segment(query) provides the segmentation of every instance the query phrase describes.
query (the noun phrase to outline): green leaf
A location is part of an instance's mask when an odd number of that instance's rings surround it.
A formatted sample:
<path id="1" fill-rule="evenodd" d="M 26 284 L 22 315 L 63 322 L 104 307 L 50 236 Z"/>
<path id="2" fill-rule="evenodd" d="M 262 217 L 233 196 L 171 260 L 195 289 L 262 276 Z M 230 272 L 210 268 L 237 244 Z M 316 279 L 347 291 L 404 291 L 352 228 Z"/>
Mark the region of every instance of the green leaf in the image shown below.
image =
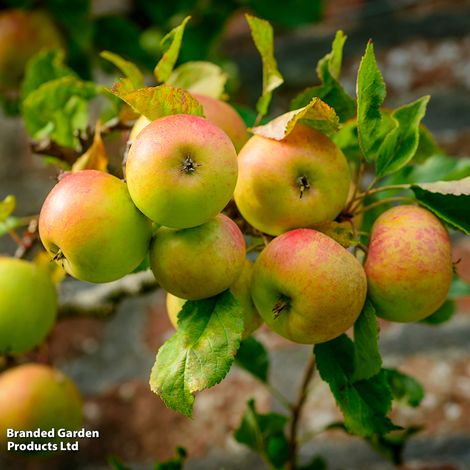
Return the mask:
<path id="1" fill-rule="evenodd" d="M 284 80 L 278 69 L 276 60 L 274 56 L 274 50 L 273 31 L 272 27 L 268 21 L 247 14 L 245 16 L 249 26 L 253 40 L 262 60 L 263 72 L 263 77 L 262 94 L 257 103 L 257 109 L 259 116 L 263 116 L 267 113 L 272 96 L 272 92 L 282 84 Z"/>
<path id="2" fill-rule="evenodd" d="M 374 53 L 372 41 L 369 41 L 364 55 L 361 61 L 357 78 L 357 106 L 358 134 L 360 147 L 367 161 L 372 161 L 380 144 L 380 140 L 382 121 L 382 114 L 380 109 L 384 101 L 386 94 L 385 84 L 381 73 L 377 65 Z"/>
<path id="3" fill-rule="evenodd" d="M 21 96 L 23 101 L 28 95 L 28 94 L 35 90 L 41 85 L 52 80 L 68 76 L 77 77 L 77 74 L 64 64 L 64 50 L 48 50 L 40 52 L 30 59 L 26 66 L 24 79 L 21 85 Z"/>
<path id="4" fill-rule="evenodd" d="M 403 106 L 393 111 L 392 116 L 397 122 L 397 126 L 388 133 L 378 151 L 376 165 L 376 176 L 381 177 L 396 172 L 406 165 L 414 156 L 418 147 L 419 139 L 419 129 L 420 123 L 426 112 L 426 107 L 430 97 L 425 96 L 411 103 Z"/>
<path id="5" fill-rule="evenodd" d="M 353 117 L 356 111 L 356 104 L 354 99 L 350 97 L 339 82 L 339 78 L 341 70 L 343 46 L 347 38 L 342 31 L 338 31 L 332 45 L 332 50 L 321 59 L 319 61 L 317 65 L 317 74 L 322 84 L 318 86 L 310 87 L 303 91 L 292 100 L 290 108 L 295 109 L 305 106 L 311 101 L 313 97 L 318 97 L 335 109 L 341 123 Z"/>
<path id="6" fill-rule="evenodd" d="M 7 195 L 4 199 L 0 201 L 0 222 L 4 222 L 13 212 L 15 210 L 16 204 L 16 200 L 15 196 L 11 195 Z"/>
<path id="7" fill-rule="evenodd" d="M 326 133 L 330 133 L 336 131 L 339 126 L 339 120 L 334 110 L 324 102 L 317 98 L 313 98 L 311 102 L 303 108 L 288 112 L 276 118 L 264 125 L 251 128 L 254 134 L 277 140 L 281 140 L 287 137 L 292 131 L 298 122 L 302 122 L 314 128 Z"/>
<path id="8" fill-rule="evenodd" d="M 333 141 L 342 151 L 345 155 L 347 159 L 354 162 L 359 161 L 362 154 L 358 141 L 357 123 L 354 121 L 349 121 L 341 126 L 338 132 L 337 132 L 331 136 Z"/>
<path id="9" fill-rule="evenodd" d="M 152 121 L 158 118 L 169 115 L 178 114 L 190 114 L 203 116 L 203 109 L 199 102 L 187 91 L 180 88 L 176 88 L 165 84 L 154 87 L 146 87 L 134 91 L 128 92 L 113 88 L 111 92 L 127 103 L 138 113 L 143 115 Z"/>
<path id="10" fill-rule="evenodd" d="M 179 55 L 180 50 L 185 27 L 191 17 L 187 16 L 180 25 L 171 30 L 161 41 L 163 51 L 165 51 L 162 57 L 157 64 L 154 70 L 154 75 L 158 82 L 165 82 L 170 77 Z"/>
<path id="11" fill-rule="evenodd" d="M 116 54 L 109 51 L 102 51 L 100 54 L 101 57 L 114 64 L 119 70 L 125 74 L 126 79 L 122 79 L 119 86 L 124 88 L 127 91 L 132 91 L 144 87 L 144 77 L 142 73 L 138 67 L 132 62 L 128 61 Z"/>
<path id="12" fill-rule="evenodd" d="M 353 381 L 368 379 L 378 374 L 382 366 L 382 359 L 380 354 L 378 341 L 379 337 L 379 327 L 376 315 L 375 309 L 370 301 L 366 300 L 363 310 L 354 325 L 354 368 Z"/>
<path id="13" fill-rule="evenodd" d="M 419 142 L 418 147 L 415 154 L 414 160 L 421 163 L 425 161 L 430 157 L 437 154 L 442 154 L 442 151 L 431 133 L 424 124 L 419 125 Z"/>
<path id="14" fill-rule="evenodd" d="M 210 62 L 200 61 L 191 61 L 183 64 L 176 68 L 171 74 L 166 83 L 173 86 L 185 89 L 191 92 L 219 99 L 224 96 L 224 90 L 228 77 L 221 67 Z"/>
<path id="15" fill-rule="evenodd" d="M 77 147 L 79 143 L 77 132 L 86 130 L 89 118 L 88 111 L 88 104 L 97 94 L 99 90 L 98 86 L 91 82 L 82 81 L 74 77 L 67 76 L 46 83 L 30 93 L 23 102 L 22 113 L 27 130 L 34 139 L 42 139 L 48 137 L 60 145 L 68 147 Z"/>
<path id="16" fill-rule="evenodd" d="M 344 334 L 328 342 L 316 345 L 314 349 L 316 358 L 317 368 L 322 379 L 327 382 L 334 397 L 343 414 L 345 426 L 350 433 L 365 437 L 375 434 L 385 434 L 400 427 L 395 426 L 387 416 L 391 407 L 392 397 L 384 370 L 367 380 L 354 381 L 354 360 L 355 354 L 353 342 Z"/>
<path id="17" fill-rule="evenodd" d="M 454 275 L 449 292 L 448 297 L 451 300 L 455 300 L 462 297 L 470 296 L 470 283 L 458 276 Z"/>
<path id="18" fill-rule="evenodd" d="M 382 436 L 376 435 L 367 438 L 367 440 L 374 450 L 397 466 L 401 466 L 403 463 L 403 453 L 408 442 L 411 437 L 422 429 L 420 426 L 412 426 L 402 430 L 394 432 L 390 434 Z"/>
<path id="19" fill-rule="evenodd" d="M 317 65 L 317 75 L 322 82 L 328 82 L 332 78 L 338 80 L 341 72 L 343 48 L 347 38 L 348 37 L 340 29 L 336 34 L 332 44 L 332 48 L 331 52 L 321 59 L 319 61 Z"/>
<path id="20" fill-rule="evenodd" d="M 388 382 L 394 398 L 398 401 L 402 402 L 411 407 L 418 407 L 423 399 L 425 394 L 423 386 L 415 379 L 408 375 L 402 373 L 395 369 L 384 369 Z"/>
<path id="21" fill-rule="evenodd" d="M 177 447 L 176 452 L 176 456 L 166 462 L 158 463 L 154 466 L 154 470 L 183 470 L 185 462 L 187 458 L 187 453 L 185 449 L 181 447 Z"/>
<path id="22" fill-rule="evenodd" d="M 400 182 L 405 182 L 414 183 L 444 181 L 455 180 L 462 179 L 470 175 L 470 158 L 466 157 L 457 158 L 441 154 L 437 154 L 428 158 L 427 160 L 420 164 L 415 165 L 411 168 Z"/>
<path id="23" fill-rule="evenodd" d="M 470 233 L 470 177 L 455 181 L 441 181 L 433 183 L 427 183 L 415 184 L 411 186 L 417 200 L 422 205 L 434 213 L 453 228 L 461 231 L 469 235 Z"/>
<path id="24" fill-rule="evenodd" d="M 244 320 L 243 310 L 238 302 L 228 290 L 223 293 L 211 298 L 197 301 L 187 301 L 179 314 L 178 329 L 174 336 L 164 343 L 158 352 L 152 371 L 150 381 L 151 389 L 160 396 L 168 407 L 182 413 L 187 416 L 191 416 L 195 393 L 213 386 L 221 381 L 229 371 L 240 343 Z"/>
<path id="25" fill-rule="evenodd" d="M 280 470 L 287 461 L 288 455 L 288 443 L 284 431 L 288 419 L 287 417 L 276 413 L 260 414 L 257 413 L 254 399 L 247 402 L 247 407 L 240 424 L 234 435 L 237 442 L 244 444 L 262 456 L 276 468 Z"/>
<path id="26" fill-rule="evenodd" d="M 268 352 L 262 344 L 253 337 L 249 337 L 242 341 L 239 349 L 235 358 L 236 364 L 247 371 L 260 380 L 265 383 L 268 381 L 269 363 L 269 359 Z"/>
<path id="27" fill-rule="evenodd" d="M 452 318 L 456 311 L 456 306 L 455 301 L 451 300 L 446 300 L 442 306 L 435 312 L 429 316 L 421 320 L 422 324 L 423 323 L 434 325 L 440 324 L 444 323 L 448 321 Z"/>

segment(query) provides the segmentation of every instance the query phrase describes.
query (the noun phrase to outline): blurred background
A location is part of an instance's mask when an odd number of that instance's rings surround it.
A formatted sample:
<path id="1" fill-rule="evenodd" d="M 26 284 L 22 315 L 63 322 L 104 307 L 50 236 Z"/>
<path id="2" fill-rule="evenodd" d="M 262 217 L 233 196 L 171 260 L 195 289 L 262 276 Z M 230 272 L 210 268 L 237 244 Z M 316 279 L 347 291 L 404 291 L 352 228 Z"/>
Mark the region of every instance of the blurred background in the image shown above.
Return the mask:
<path id="1" fill-rule="evenodd" d="M 275 32 L 276 59 L 286 82 L 275 94 L 271 115 L 286 111 L 290 99 L 306 87 L 316 83 L 315 64 L 328 51 L 337 28 L 349 35 L 344 50 L 342 83 L 353 96 L 358 65 L 368 39 L 373 37 L 377 59 L 388 87 L 387 104 L 392 107 L 428 94 L 433 95 L 424 121 L 447 154 L 460 158 L 470 156 L 470 1 L 466 0 L 323 0 L 297 0 L 278 2 L 267 0 L 174 0 L 166 3 L 141 0 L 0 0 L 0 12 L 13 8 L 40 9 L 48 16 L 39 28 L 53 27 L 59 31 L 57 40 L 66 48 L 66 61 L 82 78 L 112 84 L 114 70 L 97 56 L 105 48 L 133 61 L 150 74 L 161 52 L 159 40 L 188 14 L 193 17 L 186 30 L 179 62 L 208 59 L 221 65 L 230 75 L 228 90 L 231 101 L 254 109 L 261 87 L 261 64 L 243 15 L 248 11 L 272 22 Z M 149 391 L 148 378 L 157 348 L 174 332 L 166 316 L 163 291 L 154 291 L 122 301 L 114 314 L 104 317 L 76 316 L 60 320 L 40 354 L 71 377 L 84 395 L 86 427 L 100 431 L 101 439 L 83 441 L 80 452 L 45 460 L 0 460 L 0 469 L 101 470 L 109 467 L 106 459 L 113 454 L 136 470 L 151 468 L 154 461 L 171 457 L 177 445 L 185 447 L 189 455 L 188 469 L 260 469 L 265 467 L 254 454 L 235 442 L 231 434 L 238 425 L 247 400 L 255 397 L 259 410 L 279 409 L 268 390 L 245 372 L 234 367 L 225 381 L 197 397 L 193 421 L 166 409 L 161 400 Z M 424 427 L 411 440 L 405 451 L 405 469 L 470 469 L 470 297 L 458 302 L 458 313 L 443 326 L 382 324 L 381 346 L 386 363 L 418 378 L 426 388 L 426 396 L 420 408 L 398 408 L 393 412 L 398 423 Z M 17 81 L 0 77 L 0 199 L 11 193 L 18 198 L 18 214 L 36 214 L 54 182 L 55 170 L 30 153 L 27 136 L 16 112 L 20 69 Z M 393 467 L 362 441 L 338 431 L 320 432 L 327 424 L 340 418 L 327 386 L 316 377 L 301 427 L 312 436 L 303 448 L 302 456 L 320 455 L 331 469 L 387 469 Z M 294 398 L 310 348 L 292 345 L 262 329 L 255 334 L 272 352 L 271 380 L 289 397 Z M 103 300 L 109 287 L 97 287 L 69 280 L 61 286 L 63 300 L 85 295 Z M 460 274 L 470 282 L 470 239 L 456 238 L 454 258 Z M 13 253 L 14 245 L 6 237 L 0 238 L 0 253 Z M 5 46 L 0 27 L 0 57 Z M 110 141 L 110 148 L 119 148 Z"/>

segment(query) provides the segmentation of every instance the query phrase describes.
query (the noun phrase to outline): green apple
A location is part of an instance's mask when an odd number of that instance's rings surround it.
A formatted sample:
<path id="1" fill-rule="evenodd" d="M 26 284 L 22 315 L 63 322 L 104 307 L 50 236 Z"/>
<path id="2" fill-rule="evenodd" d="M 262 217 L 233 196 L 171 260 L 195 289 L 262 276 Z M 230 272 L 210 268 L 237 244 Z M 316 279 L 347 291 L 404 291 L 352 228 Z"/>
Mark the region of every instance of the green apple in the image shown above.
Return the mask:
<path id="1" fill-rule="evenodd" d="M 252 297 L 255 305 L 261 316 L 270 328 L 280 335 L 296 343 L 314 344 L 328 341 L 342 334 L 354 324 L 362 309 L 366 298 L 367 284 L 365 273 L 359 261 L 338 243 L 322 233 L 311 229 L 297 229 L 288 232 L 274 239 L 261 253 L 254 265 L 252 285 Z"/>
<path id="2" fill-rule="evenodd" d="M 42 343 L 54 324 L 57 313 L 57 292 L 46 267 L 18 259 L 0 256 L 0 354 L 14 354 L 27 352 Z"/>
<path id="3" fill-rule="evenodd" d="M 230 138 L 237 152 L 241 149 L 248 139 L 247 129 L 243 120 L 233 107 L 227 103 L 218 99 L 200 94 L 192 93 L 192 96 L 203 106 L 204 114 L 206 118 L 225 132 Z M 144 116 L 140 116 L 137 120 L 133 127 L 129 136 L 129 141 L 132 142 L 137 136 L 151 121 Z"/>
<path id="4" fill-rule="evenodd" d="M 252 137 L 242 149 L 239 155 L 239 175 L 234 197 L 238 208 L 243 216 L 254 228 L 271 235 L 278 235 L 294 228 L 309 228 L 335 219 L 345 205 L 351 183 L 348 164 L 340 149 L 325 135 L 301 123 L 284 139 L 280 141 L 256 135 Z"/>
<path id="5" fill-rule="evenodd" d="M 221 211 L 231 199 L 236 182 L 238 172 L 237 157 L 233 144 L 225 133 L 206 119 L 192 115 L 172 115 L 154 121 L 141 131 L 129 150 L 126 166 L 126 177 L 130 194 L 137 207 L 149 218 L 160 225 L 175 228 L 190 228 L 207 222 Z"/>
<path id="6" fill-rule="evenodd" d="M 234 284 L 230 288 L 231 292 L 240 303 L 243 309 L 244 315 L 244 330 L 242 335 L 242 339 L 246 339 L 261 325 L 262 320 L 253 303 L 251 296 L 251 284 L 253 264 L 246 258 L 242 272 Z M 167 292 L 166 303 L 168 316 L 175 329 L 177 329 L 178 315 L 187 300 L 175 296 Z"/>
<path id="7" fill-rule="evenodd" d="M 43 48 L 58 48 L 62 46 L 62 41 L 60 33 L 50 18 L 45 12 L 37 11 L 28 11 L 11 9 L 0 12 L 0 88 L 11 89 L 19 88 L 20 81 L 23 75 L 26 64 L 28 60 Z"/>
<path id="8" fill-rule="evenodd" d="M 373 225 L 365 268 L 368 280 L 369 296 L 377 310 L 377 315 L 392 321 L 403 322 L 412 322 L 420 320 L 434 313 L 446 300 L 452 278 L 451 244 L 446 230 L 440 221 L 429 211 L 421 207 L 410 205 L 401 205 L 388 210 L 379 216 Z"/>
<path id="9" fill-rule="evenodd" d="M 242 272 L 245 256 L 245 244 L 243 236 L 236 224 L 224 215 L 220 214 L 203 225 L 187 229 L 172 229 L 163 227 L 158 230 L 151 245 L 150 254 L 150 265 L 157 281 L 166 291 L 178 297 L 185 299 L 195 300 L 214 296 L 227 289 L 235 282 Z"/>
<path id="10" fill-rule="evenodd" d="M 47 197 L 41 210 L 39 221 L 39 233 L 44 246 L 54 259 L 60 262 L 69 274 L 81 280 L 98 283 L 113 281 L 131 273 L 142 261 L 147 253 L 151 236 L 151 222 L 134 206 L 125 183 L 112 175 L 94 170 L 84 170 L 78 172 L 65 174 Z"/>
<path id="11" fill-rule="evenodd" d="M 19 431 L 35 430 L 39 428 L 44 431 L 64 429 L 72 431 L 78 429 L 82 422 L 82 399 L 76 387 L 72 381 L 59 371 L 48 366 L 39 364 L 25 364 L 7 370 L 0 375 L 0 445 L 4 448 L 8 442 L 21 443 L 38 442 L 54 442 L 54 439 L 42 438 L 7 438 L 7 429 Z"/>

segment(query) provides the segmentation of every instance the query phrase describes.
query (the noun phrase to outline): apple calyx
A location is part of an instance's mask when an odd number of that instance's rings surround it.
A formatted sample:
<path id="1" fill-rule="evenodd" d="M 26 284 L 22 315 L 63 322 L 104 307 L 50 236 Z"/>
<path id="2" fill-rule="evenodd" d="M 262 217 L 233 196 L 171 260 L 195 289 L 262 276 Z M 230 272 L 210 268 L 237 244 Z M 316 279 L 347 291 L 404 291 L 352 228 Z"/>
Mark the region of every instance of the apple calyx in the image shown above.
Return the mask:
<path id="1" fill-rule="evenodd" d="M 302 197 L 304 192 L 310 189 L 310 184 L 307 177 L 304 175 L 302 175 L 297 178 L 296 182 L 300 192 L 300 200 Z"/>
<path id="2" fill-rule="evenodd" d="M 190 155 L 186 155 L 182 163 L 182 171 L 187 174 L 192 174 L 196 171 L 197 167 L 201 166 L 201 164 L 194 161 Z"/>
<path id="3" fill-rule="evenodd" d="M 287 309 L 288 311 L 290 308 L 290 302 L 288 297 L 282 295 L 277 301 L 274 306 L 272 310 L 274 320 L 275 319 L 277 319 L 281 313 L 283 311 Z"/>

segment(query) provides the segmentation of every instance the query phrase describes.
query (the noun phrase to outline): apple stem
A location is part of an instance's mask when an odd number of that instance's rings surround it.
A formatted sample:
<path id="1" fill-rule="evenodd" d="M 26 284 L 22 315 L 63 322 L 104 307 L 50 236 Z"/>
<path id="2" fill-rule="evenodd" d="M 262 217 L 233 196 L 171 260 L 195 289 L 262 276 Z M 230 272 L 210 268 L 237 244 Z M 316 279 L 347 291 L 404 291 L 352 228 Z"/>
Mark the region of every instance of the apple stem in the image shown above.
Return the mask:
<path id="1" fill-rule="evenodd" d="M 308 180 L 306 176 L 303 175 L 297 178 L 297 184 L 299 188 L 300 192 L 300 199 L 302 198 L 303 194 L 306 190 L 310 189 L 310 185 Z"/>
<path id="2" fill-rule="evenodd" d="M 282 296 L 275 304 L 272 310 L 274 319 L 277 319 L 282 311 L 289 308 L 289 300 L 286 296 Z"/>

